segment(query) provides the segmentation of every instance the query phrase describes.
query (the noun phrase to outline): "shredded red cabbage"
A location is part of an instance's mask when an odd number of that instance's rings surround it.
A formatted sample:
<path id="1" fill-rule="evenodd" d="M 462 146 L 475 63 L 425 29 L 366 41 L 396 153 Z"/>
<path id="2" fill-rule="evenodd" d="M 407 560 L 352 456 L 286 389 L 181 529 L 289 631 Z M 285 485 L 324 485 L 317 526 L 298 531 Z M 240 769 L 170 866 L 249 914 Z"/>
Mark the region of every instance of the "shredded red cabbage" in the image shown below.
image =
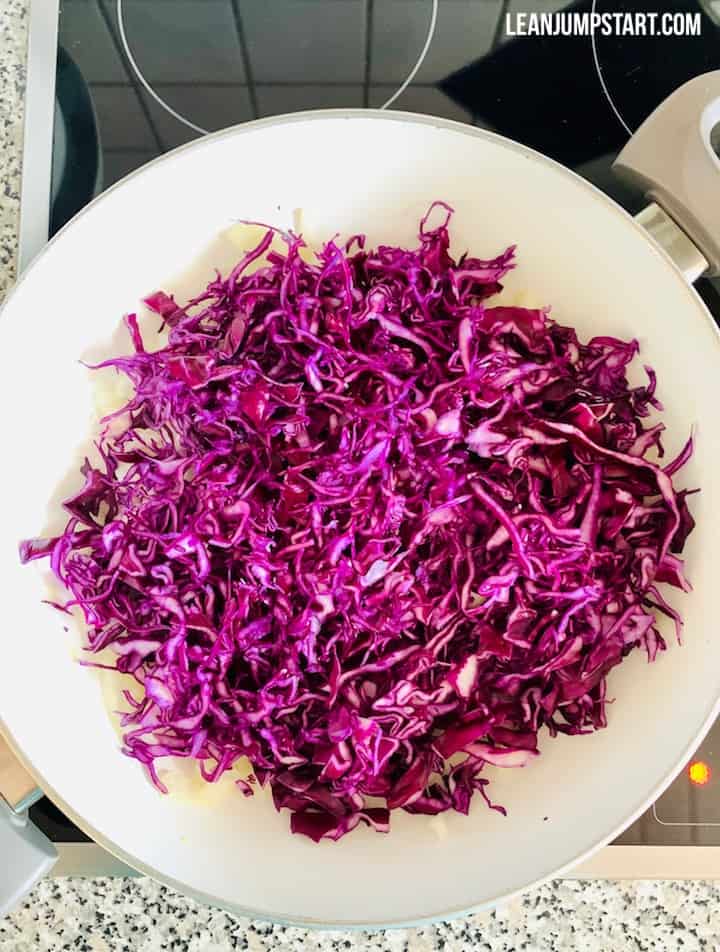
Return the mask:
<path id="1" fill-rule="evenodd" d="M 103 465 L 83 465 L 84 487 L 65 504 L 70 517 L 62 536 L 21 543 L 23 561 L 46 556 L 86 618 L 89 651 L 114 650 L 117 671 L 133 674 L 139 690 L 125 693 L 124 752 L 144 764 L 158 789 L 166 790 L 155 768 L 160 757 L 193 758 L 211 783 L 247 756 L 256 776 L 237 784 L 249 796 L 254 779 L 271 788 L 276 808 L 291 810 L 291 829 L 315 839 L 337 839 L 362 822 L 386 832 L 391 809 L 432 815 L 452 808 L 465 814 L 476 791 L 489 803 L 484 766 L 521 767 L 537 755 L 538 732 L 581 734 L 605 726 L 606 676 L 637 645 L 653 660 L 665 646 L 654 613 L 682 622 L 661 592 L 661 582 L 688 591 L 679 554 L 693 525 L 685 490 L 675 491 L 672 478 L 693 451 L 690 440 L 676 460 L 660 466 L 662 424 L 642 425 L 651 408 L 659 408 L 651 369 L 647 386 L 629 387 L 625 371 L 639 349 L 637 343 L 597 336 L 585 344 L 543 310 L 489 304 L 514 261 L 513 247 L 491 261 L 449 255 L 450 207 L 438 202 L 430 210 L 445 220 L 434 227 L 423 218 L 417 250 L 328 241 L 310 264 L 301 237 L 283 234 L 287 251 L 272 250 L 279 233 L 269 228 L 256 248 L 185 307 L 161 291 L 145 301 L 169 328 L 169 343 L 157 352 L 146 352 L 134 314 L 126 318 L 136 353 L 104 362 L 131 378 L 135 394 L 125 408 L 107 419 L 98 445 Z"/>

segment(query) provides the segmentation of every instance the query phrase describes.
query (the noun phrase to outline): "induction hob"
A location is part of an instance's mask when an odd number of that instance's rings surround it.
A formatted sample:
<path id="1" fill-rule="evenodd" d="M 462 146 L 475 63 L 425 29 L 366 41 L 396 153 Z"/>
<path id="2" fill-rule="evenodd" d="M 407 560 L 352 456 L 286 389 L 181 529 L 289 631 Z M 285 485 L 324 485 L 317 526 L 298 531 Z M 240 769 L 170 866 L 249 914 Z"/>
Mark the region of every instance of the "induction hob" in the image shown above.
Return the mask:
<path id="1" fill-rule="evenodd" d="M 633 213 L 643 206 L 642 197 L 613 180 L 609 166 L 631 132 L 670 91 L 697 74 L 720 67 L 720 0 L 465 0 L 123 0 L 119 11 L 117 0 L 59 0 L 33 0 L 31 16 L 19 266 L 24 267 L 50 236 L 97 194 L 151 159 L 207 132 L 255 118 L 314 108 L 376 106 L 431 114 L 491 129 L 544 152 L 594 183 Z M 720 876 L 720 723 L 716 723 L 697 753 L 656 803 L 616 841 L 573 875 L 642 877 Z M 701 19 L 700 36 L 508 36 L 519 12 L 580 11 L 696 13 Z M 61 859 L 53 872 L 94 874 L 131 872 L 76 829 L 49 800 L 43 798 L 30 809 L 33 821 L 57 844 Z M 701 280 L 697 290 L 720 321 L 720 294 L 715 283 Z"/>

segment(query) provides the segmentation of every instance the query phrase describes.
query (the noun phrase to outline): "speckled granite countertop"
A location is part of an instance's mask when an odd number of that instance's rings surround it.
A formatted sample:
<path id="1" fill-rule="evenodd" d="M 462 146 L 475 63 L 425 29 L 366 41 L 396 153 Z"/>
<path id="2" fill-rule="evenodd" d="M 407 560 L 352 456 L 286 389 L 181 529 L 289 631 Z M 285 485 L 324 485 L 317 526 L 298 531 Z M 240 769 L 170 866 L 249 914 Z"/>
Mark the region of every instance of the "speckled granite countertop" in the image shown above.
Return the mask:
<path id="1" fill-rule="evenodd" d="M 0 300 L 14 279 L 20 197 L 23 105 L 27 32 L 27 12 L 30 0 L 0 0 Z"/>
<path id="2" fill-rule="evenodd" d="M 623 952 L 627 950 L 671 950 L 720 952 L 720 882 L 554 882 L 534 890 L 496 910 L 428 927 L 371 933 L 311 932 L 242 919 L 201 905 L 147 879 L 96 879 L 64 878 L 43 881 L 17 911 L 0 922 L 0 952 L 58 952 L 65 949 L 92 952 L 159 952 L 164 949 L 209 952 L 231 949 L 261 950 L 317 950 L 323 952 L 413 952 L 483 950 L 490 952 L 554 952 L 577 949 L 586 952 Z M 29 0 L 0 0 L 0 299 L 14 280 L 19 215 L 25 51 Z"/>
<path id="3" fill-rule="evenodd" d="M 205 952 L 235 949 L 253 952 L 316 950 L 320 952 L 504 952 L 570 952 L 615 952 L 655 950 L 659 952 L 720 952 L 720 886 L 703 883 L 657 883 L 637 882 L 633 884 L 558 882 L 537 889 L 495 911 L 422 928 L 370 933 L 312 932 L 238 918 L 200 905 L 148 880 L 58 879 L 42 883 L 18 912 L 0 924 L 0 951 L 5 952 L 47 952 L 66 949 L 87 952 L 155 952 L 166 950 Z"/>

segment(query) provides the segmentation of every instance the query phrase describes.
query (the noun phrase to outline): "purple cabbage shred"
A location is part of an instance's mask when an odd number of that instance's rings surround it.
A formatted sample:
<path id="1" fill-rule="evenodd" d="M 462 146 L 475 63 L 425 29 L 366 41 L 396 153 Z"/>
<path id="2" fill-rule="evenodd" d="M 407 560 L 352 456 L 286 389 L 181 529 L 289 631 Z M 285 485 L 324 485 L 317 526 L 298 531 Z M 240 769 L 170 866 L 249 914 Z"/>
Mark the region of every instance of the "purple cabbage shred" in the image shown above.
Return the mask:
<path id="1" fill-rule="evenodd" d="M 676 459 L 661 466 L 663 423 L 643 424 L 658 404 L 652 370 L 645 386 L 629 387 L 625 373 L 639 345 L 600 335 L 585 343 L 543 310 L 491 304 L 515 258 L 511 247 L 492 261 L 449 255 L 450 207 L 436 202 L 421 223 L 417 249 L 381 246 L 369 251 L 362 234 L 341 245 L 329 240 L 310 264 L 301 237 L 283 234 L 284 252 L 273 251 L 274 229 L 231 270 L 184 307 L 160 290 L 145 301 L 170 330 L 166 347 L 146 351 L 134 314 L 126 320 L 136 353 L 103 362 L 129 377 L 135 392 L 126 407 L 107 418 L 97 444 L 102 464 L 84 463 L 84 487 L 64 505 L 70 517 L 62 536 L 21 543 L 23 561 L 46 557 L 84 616 L 90 653 L 112 649 L 117 671 L 134 676 L 138 689 L 125 693 L 124 752 L 145 766 L 157 788 L 166 789 L 156 770 L 162 758 L 192 758 L 210 783 L 248 757 L 254 774 L 237 782 L 240 795 L 252 795 L 254 783 L 270 787 L 276 808 L 291 810 L 291 830 L 316 839 L 338 839 L 362 823 L 385 833 L 393 809 L 416 813 L 467 812 L 476 791 L 492 808 L 485 767 L 523 767 L 538 754 L 538 733 L 584 734 L 606 726 L 607 673 L 637 647 L 652 661 L 665 647 L 655 615 L 669 615 L 680 637 L 681 619 L 662 594 L 663 583 L 688 591 L 679 554 L 694 522 L 673 478 L 692 452 L 691 440 Z"/>

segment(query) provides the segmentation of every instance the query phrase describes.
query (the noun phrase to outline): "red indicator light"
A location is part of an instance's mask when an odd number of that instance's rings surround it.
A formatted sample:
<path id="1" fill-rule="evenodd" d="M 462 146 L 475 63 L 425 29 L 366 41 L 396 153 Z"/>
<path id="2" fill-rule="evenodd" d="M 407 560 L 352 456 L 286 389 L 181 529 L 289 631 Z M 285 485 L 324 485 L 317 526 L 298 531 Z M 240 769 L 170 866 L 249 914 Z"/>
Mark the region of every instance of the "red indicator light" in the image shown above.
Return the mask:
<path id="1" fill-rule="evenodd" d="M 692 783 L 699 786 L 704 786 L 711 780 L 711 770 L 708 764 L 702 761 L 693 761 L 688 768 L 688 774 Z"/>

